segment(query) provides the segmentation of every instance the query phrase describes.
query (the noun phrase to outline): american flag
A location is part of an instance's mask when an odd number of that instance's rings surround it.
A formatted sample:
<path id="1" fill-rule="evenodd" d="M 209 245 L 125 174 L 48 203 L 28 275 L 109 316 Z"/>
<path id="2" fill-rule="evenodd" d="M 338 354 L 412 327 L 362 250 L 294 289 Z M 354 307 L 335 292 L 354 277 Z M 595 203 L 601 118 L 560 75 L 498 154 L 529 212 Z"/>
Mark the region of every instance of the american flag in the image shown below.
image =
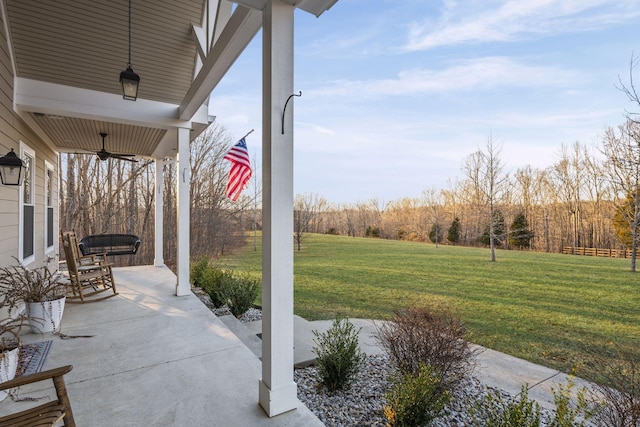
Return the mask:
<path id="1" fill-rule="evenodd" d="M 247 146 L 244 137 L 237 144 L 233 146 L 225 156 L 223 159 L 231 161 L 231 168 L 229 172 L 228 181 L 226 189 L 226 196 L 236 202 L 251 177 L 252 173 Z"/>

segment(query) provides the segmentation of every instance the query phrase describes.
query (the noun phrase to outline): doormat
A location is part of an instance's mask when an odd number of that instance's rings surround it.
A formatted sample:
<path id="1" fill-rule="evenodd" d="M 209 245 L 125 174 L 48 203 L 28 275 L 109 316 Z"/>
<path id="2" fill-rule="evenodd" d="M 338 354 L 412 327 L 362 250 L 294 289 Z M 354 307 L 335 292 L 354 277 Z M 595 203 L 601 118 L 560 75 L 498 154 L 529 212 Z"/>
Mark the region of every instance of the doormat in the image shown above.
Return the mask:
<path id="1" fill-rule="evenodd" d="M 46 341 L 23 345 L 20 350 L 19 359 L 19 364 L 16 376 L 36 373 L 41 371 L 45 365 L 53 340 Z"/>

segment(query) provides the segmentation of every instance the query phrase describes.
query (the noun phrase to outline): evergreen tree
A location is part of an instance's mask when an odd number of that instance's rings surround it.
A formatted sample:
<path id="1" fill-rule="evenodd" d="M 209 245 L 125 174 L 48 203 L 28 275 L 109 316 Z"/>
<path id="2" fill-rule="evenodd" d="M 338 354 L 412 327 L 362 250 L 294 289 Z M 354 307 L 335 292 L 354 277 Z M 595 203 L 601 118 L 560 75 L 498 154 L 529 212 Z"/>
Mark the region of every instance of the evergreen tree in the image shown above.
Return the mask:
<path id="1" fill-rule="evenodd" d="M 432 242 L 437 244 L 442 242 L 444 239 L 442 228 L 439 224 L 435 223 L 434 223 L 429 234 L 429 238 Z"/>
<path id="2" fill-rule="evenodd" d="M 612 220 L 612 222 L 617 238 L 626 248 L 631 249 L 633 246 L 633 238 L 632 227 L 636 210 L 635 208 L 634 195 L 633 193 L 628 193 L 626 199 L 625 203 L 617 207 L 616 212 Z"/>
<path id="3" fill-rule="evenodd" d="M 509 244 L 517 248 L 529 248 L 533 237 L 533 232 L 529 230 L 529 225 L 527 220 L 524 214 L 520 212 L 515 218 L 510 227 L 509 236 L 508 240 Z"/>
<path id="4" fill-rule="evenodd" d="M 502 246 L 505 240 L 506 235 L 505 230 L 505 220 L 503 215 L 500 210 L 495 210 L 493 217 L 493 221 L 494 241 L 495 246 Z M 490 226 L 491 225 L 487 224 L 483 233 L 477 240 L 484 245 L 489 246 L 491 242 L 490 235 Z"/>
<path id="5" fill-rule="evenodd" d="M 460 239 L 460 230 L 461 226 L 460 221 L 458 217 L 455 217 L 450 226 L 448 230 L 447 236 L 447 240 L 454 245 L 458 243 Z"/>

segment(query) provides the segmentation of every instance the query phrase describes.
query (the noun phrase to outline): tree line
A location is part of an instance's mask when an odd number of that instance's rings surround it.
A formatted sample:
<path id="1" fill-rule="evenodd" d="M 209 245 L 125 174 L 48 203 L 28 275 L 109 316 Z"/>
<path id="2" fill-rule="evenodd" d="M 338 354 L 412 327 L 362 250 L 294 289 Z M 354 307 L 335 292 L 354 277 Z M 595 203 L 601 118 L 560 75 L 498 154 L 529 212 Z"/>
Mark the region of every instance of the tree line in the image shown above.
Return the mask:
<path id="1" fill-rule="evenodd" d="M 75 230 L 80 238 L 86 235 L 109 233 L 137 234 L 143 242 L 137 254 L 111 257 L 116 266 L 154 264 L 155 186 L 155 161 L 141 160 L 136 163 L 114 159 L 98 160 L 95 155 L 67 153 L 60 156 L 61 179 L 60 231 Z M 240 246 L 245 242 L 244 232 L 253 222 L 249 207 L 259 194 L 254 187 L 254 195 L 233 203 L 226 198 L 225 192 L 228 167 L 222 159 L 231 146 L 231 139 L 221 125 L 214 123 L 190 145 L 191 182 L 190 189 L 191 210 L 190 247 L 192 257 L 217 256 Z M 176 207 L 176 182 L 177 177 L 175 161 L 167 160 L 162 163 L 164 175 L 163 192 L 164 261 L 167 266 L 175 269 L 176 261 L 177 222 Z"/>
<path id="2" fill-rule="evenodd" d="M 463 176 L 449 180 L 446 189 L 428 188 L 417 198 L 403 198 L 387 202 L 377 199 L 335 205 L 317 193 L 297 194 L 294 200 L 293 242 L 301 251 L 305 233 L 325 233 L 352 236 L 489 247 L 494 261 L 496 248 L 510 248 L 561 253 L 563 246 L 582 246 L 609 249 L 636 249 L 639 239 L 640 207 L 640 125 L 633 113 L 628 113 L 624 124 L 606 129 L 599 144 L 590 148 L 579 142 L 561 147 L 559 159 L 546 168 L 523 167 L 509 172 L 501 157 L 501 146 L 489 135 L 484 148 L 470 154 L 462 162 Z M 80 237 L 91 234 L 112 233 L 138 234 L 143 242 L 138 254 L 113 260 L 119 265 L 153 263 L 155 162 L 146 159 L 135 163 L 116 160 L 98 161 L 96 157 L 83 154 L 62 154 L 61 159 L 61 183 L 60 230 L 76 230 Z M 228 167 L 223 158 L 233 143 L 224 128 L 215 122 L 191 144 L 191 253 L 193 258 L 217 256 L 245 244 L 245 232 L 260 229 L 261 188 L 258 171 L 254 169 L 252 181 L 238 202 L 230 202 L 225 195 Z M 174 266 L 176 257 L 176 168 L 173 162 L 167 160 L 163 163 L 164 179 L 164 260 L 167 265 Z M 640 107 L 640 98 L 635 91 L 631 74 L 630 85 L 620 87 L 630 100 Z M 635 256 L 631 267 L 635 272 Z"/>
<path id="3" fill-rule="evenodd" d="M 294 202 L 294 242 L 300 250 L 305 232 L 476 246 L 524 249 L 559 253 L 563 246 L 582 246 L 604 248 L 631 248 L 634 240 L 631 231 L 638 216 L 634 179 L 640 180 L 640 164 L 640 132 L 636 123 L 629 121 L 619 127 L 606 130 L 600 147 L 590 148 L 577 142 L 569 146 L 562 146 L 559 159 L 544 170 L 527 166 L 508 173 L 500 157 L 500 147 L 489 136 L 485 148 L 470 154 L 462 162 L 463 177 L 452 180 L 445 189 L 428 188 L 417 198 L 404 198 L 387 202 L 377 199 L 337 205 L 314 193 L 296 195 Z M 82 154 L 63 154 L 61 158 L 62 180 L 60 230 L 76 230 L 79 236 L 106 233 L 138 234 L 144 242 L 138 254 L 113 260 L 122 264 L 148 264 L 153 263 L 155 163 L 146 159 L 135 163 L 115 160 L 99 161 L 93 156 Z M 222 126 L 214 124 L 191 144 L 191 252 L 194 257 L 219 255 L 244 244 L 244 233 L 260 227 L 260 185 L 257 171 L 238 202 L 230 202 L 225 195 L 228 167 L 223 159 L 232 142 Z M 175 264 L 176 220 L 175 163 L 164 162 L 164 258 L 168 265 Z"/>

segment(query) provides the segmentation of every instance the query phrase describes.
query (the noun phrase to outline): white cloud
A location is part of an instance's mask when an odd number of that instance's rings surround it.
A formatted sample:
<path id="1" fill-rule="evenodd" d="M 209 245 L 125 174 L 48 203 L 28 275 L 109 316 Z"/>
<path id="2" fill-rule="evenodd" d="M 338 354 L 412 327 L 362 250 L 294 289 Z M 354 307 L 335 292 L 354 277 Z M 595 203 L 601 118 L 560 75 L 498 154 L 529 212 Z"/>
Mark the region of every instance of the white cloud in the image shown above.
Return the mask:
<path id="1" fill-rule="evenodd" d="M 556 67 L 527 65 L 506 57 L 486 57 L 472 60 L 458 61 L 448 68 L 439 70 L 421 69 L 414 69 L 402 71 L 394 79 L 362 80 L 340 80 L 321 88 L 309 90 L 314 96 L 322 95 L 331 96 L 388 96 L 421 95 L 429 93 L 448 92 L 475 90 L 488 90 L 500 87 L 560 87 L 581 82 L 585 79 L 578 72 Z"/>
<path id="2" fill-rule="evenodd" d="M 581 32 L 600 28 L 635 19 L 640 13 L 637 0 L 509 0 L 476 2 L 471 0 L 462 1 L 446 1 L 439 21 L 413 22 L 410 26 L 408 42 L 404 48 L 410 51 L 423 50 L 441 46 L 446 46 L 472 42 L 476 43 L 514 40 L 533 34 L 543 34 L 547 35 L 570 32 Z"/>

